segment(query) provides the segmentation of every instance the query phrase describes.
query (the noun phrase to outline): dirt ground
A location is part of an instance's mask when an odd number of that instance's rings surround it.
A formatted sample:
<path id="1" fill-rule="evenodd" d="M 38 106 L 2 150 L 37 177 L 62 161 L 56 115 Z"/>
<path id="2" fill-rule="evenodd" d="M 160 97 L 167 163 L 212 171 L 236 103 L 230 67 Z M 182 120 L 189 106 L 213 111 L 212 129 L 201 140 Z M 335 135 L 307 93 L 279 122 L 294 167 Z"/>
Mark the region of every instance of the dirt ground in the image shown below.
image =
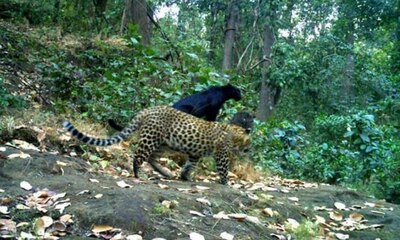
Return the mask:
<path id="1" fill-rule="evenodd" d="M 69 223 L 62 239 L 85 239 L 89 236 L 109 240 L 119 232 L 123 238 L 136 233 L 146 239 L 160 238 L 167 239 L 197 239 L 193 233 L 201 234 L 205 239 L 228 239 L 232 235 L 236 239 L 306 239 L 310 237 L 307 233 L 301 234 L 297 227 L 291 227 L 293 221 L 305 226 L 307 222 L 316 223 L 318 235 L 322 239 L 339 239 L 342 235 L 351 239 L 399 239 L 398 234 L 400 227 L 400 206 L 376 200 L 354 191 L 334 186 L 307 183 L 270 177 L 264 182 L 248 183 L 238 180 L 235 185 L 224 186 L 214 182 L 184 182 L 177 180 L 136 180 L 131 177 L 113 176 L 106 173 L 93 172 L 88 164 L 80 158 L 33 150 L 21 150 L 9 145 L 0 145 L 0 160 L 0 205 L 8 207 L 9 214 L 0 214 L 0 219 L 9 219 L 17 223 L 28 222 L 23 231 L 35 232 L 35 219 L 48 215 L 57 218 L 52 212 L 50 205 L 49 212 L 33 211 L 34 207 L 27 209 L 18 209 L 18 204 L 26 204 L 32 194 L 44 189 L 57 193 L 66 193 L 65 198 L 70 205 L 63 209 L 63 214 L 70 214 L 73 218 L 73 223 Z M 362 216 L 361 222 L 352 222 L 346 225 L 345 221 L 354 211 Z M 92 231 L 97 226 L 111 226 L 114 230 L 99 232 Z M 20 186 L 23 181 L 29 182 L 33 189 L 27 191 Z M 122 188 L 116 184 L 122 180 L 131 187 Z M 19 236 L 22 230 L 18 226 L 13 236 Z M 337 217 L 331 217 L 332 212 L 336 212 Z M 0 229 L 5 229 L 0 220 Z M 231 235 L 220 235 L 225 232 Z M 9 158 L 15 153 L 15 158 Z M 217 215 L 230 217 L 222 218 Z M 30 155 L 17 155 L 22 153 Z"/>

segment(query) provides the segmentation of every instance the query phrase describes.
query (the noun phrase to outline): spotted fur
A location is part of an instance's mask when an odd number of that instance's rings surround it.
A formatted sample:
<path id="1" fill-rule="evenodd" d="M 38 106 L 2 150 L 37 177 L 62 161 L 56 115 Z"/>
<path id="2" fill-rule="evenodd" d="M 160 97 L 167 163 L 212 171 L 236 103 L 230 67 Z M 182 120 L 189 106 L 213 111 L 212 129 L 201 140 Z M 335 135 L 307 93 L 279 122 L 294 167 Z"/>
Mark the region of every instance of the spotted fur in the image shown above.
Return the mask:
<path id="1" fill-rule="evenodd" d="M 152 155 L 155 150 L 164 144 L 173 149 L 185 153 L 189 155 L 189 159 L 181 170 L 181 179 L 188 180 L 192 169 L 195 165 L 200 157 L 210 155 L 214 155 L 221 183 L 226 185 L 229 165 L 229 155 L 235 150 L 233 146 L 239 146 L 239 148 L 245 148 L 249 146 L 250 141 L 244 129 L 240 127 L 232 125 L 206 121 L 177 110 L 168 106 L 159 106 L 146 109 L 139 112 L 129 125 L 120 132 L 113 136 L 104 139 L 87 136 L 79 131 L 68 121 L 64 122 L 64 128 L 68 131 L 76 138 L 87 144 L 101 146 L 107 146 L 115 144 L 126 139 L 135 131 L 139 131 L 139 141 L 134 156 L 134 175 L 138 178 L 138 171 L 143 161 L 149 161 L 154 166 Z"/>

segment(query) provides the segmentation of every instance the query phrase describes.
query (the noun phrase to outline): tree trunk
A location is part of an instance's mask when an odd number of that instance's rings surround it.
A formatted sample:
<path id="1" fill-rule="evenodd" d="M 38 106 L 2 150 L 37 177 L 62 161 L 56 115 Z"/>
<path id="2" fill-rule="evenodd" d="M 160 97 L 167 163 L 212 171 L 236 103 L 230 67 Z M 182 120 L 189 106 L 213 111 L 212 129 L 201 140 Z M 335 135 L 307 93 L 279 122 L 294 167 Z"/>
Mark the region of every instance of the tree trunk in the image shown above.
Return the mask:
<path id="1" fill-rule="evenodd" d="M 239 13 L 238 3 L 236 0 L 232 0 L 229 5 L 227 15 L 228 15 L 226 25 L 225 34 L 224 55 L 222 66 L 222 70 L 226 70 L 231 69 L 232 65 L 233 45 L 234 44 L 235 32 L 237 29 L 237 24 Z"/>
<path id="2" fill-rule="evenodd" d="M 93 5 L 94 3 L 96 17 L 100 18 L 103 17 L 106 10 L 107 4 L 107 0 L 93 0 Z"/>
<path id="3" fill-rule="evenodd" d="M 257 114 L 257 118 L 262 121 L 267 120 L 272 114 L 275 103 L 277 102 L 281 91 L 271 86 L 268 79 L 267 80 L 266 72 L 271 63 L 270 59 L 272 51 L 272 47 L 275 40 L 272 30 L 269 24 L 266 24 L 264 31 L 263 50 L 262 48 L 264 61 L 263 63 L 263 67 L 261 79 L 260 99 Z"/>
<path id="4" fill-rule="evenodd" d="M 144 45 L 149 45 L 151 37 L 151 22 L 147 14 L 147 4 L 145 0 L 125 0 L 125 8 L 123 14 L 121 26 L 121 34 L 125 31 L 129 23 L 132 22 L 138 25 L 139 31 L 142 37 L 141 42 Z"/>
<path id="5" fill-rule="evenodd" d="M 54 4 L 54 8 L 53 23 L 58 24 L 60 19 L 60 14 L 61 16 L 60 11 L 60 0 L 55 0 Z"/>
<path id="6" fill-rule="evenodd" d="M 208 62 L 212 63 L 215 59 L 215 53 L 217 48 L 218 38 L 219 29 L 214 27 L 210 27 L 212 28 L 209 28 L 208 40 L 210 43 L 210 51 L 209 51 L 207 56 Z M 214 2 L 209 4 L 211 4 L 210 21 L 212 26 L 213 25 L 215 26 L 217 23 L 217 19 L 219 8 L 218 10 L 217 4 L 218 3 Z"/>
<path id="7" fill-rule="evenodd" d="M 344 106 L 350 107 L 354 102 L 355 98 L 354 87 L 353 88 L 354 82 L 354 70 L 355 66 L 354 43 L 355 39 L 354 30 L 354 26 L 353 22 L 349 22 L 348 32 L 346 37 L 346 41 L 350 48 L 351 49 L 347 56 L 346 60 L 346 64 L 344 68 L 343 76 L 342 81 L 342 93 L 340 97 L 343 102 Z M 349 19 L 349 21 L 353 21 L 352 20 Z"/>

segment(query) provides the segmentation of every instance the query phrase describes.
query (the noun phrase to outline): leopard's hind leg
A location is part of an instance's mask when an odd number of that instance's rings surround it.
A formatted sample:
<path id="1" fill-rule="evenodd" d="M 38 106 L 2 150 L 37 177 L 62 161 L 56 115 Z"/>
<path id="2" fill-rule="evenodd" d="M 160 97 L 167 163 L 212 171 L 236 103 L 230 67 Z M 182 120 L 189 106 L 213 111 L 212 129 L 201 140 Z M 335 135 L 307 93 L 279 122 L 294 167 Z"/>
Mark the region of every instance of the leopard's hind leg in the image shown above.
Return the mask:
<path id="1" fill-rule="evenodd" d="M 149 161 L 150 165 L 154 165 L 152 163 L 156 160 L 151 160 L 152 158 L 153 153 L 162 143 L 161 136 L 160 138 L 160 133 L 154 130 L 152 130 L 147 133 L 140 134 L 140 138 L 137 149 L 136 149 L 134 154 L 133 167 L 134 175 L 137 179 L 139 177 L 138 175 L 139 169 L 143 162 L 144 161 Z"/>

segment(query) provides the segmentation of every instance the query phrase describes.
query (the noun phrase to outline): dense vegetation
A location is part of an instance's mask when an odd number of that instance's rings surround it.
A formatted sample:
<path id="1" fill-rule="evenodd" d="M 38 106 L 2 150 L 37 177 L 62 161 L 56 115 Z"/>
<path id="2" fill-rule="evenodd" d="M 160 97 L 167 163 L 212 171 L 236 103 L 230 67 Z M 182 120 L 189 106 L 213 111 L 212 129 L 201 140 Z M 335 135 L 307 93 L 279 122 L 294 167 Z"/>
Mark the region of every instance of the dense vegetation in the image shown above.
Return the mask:
<path id="1" fill-rule="evenodd" d="M 144 43 L 140 25 L 131 22 L 124 33 L 119 33 L 124 6 L 121 1 L 31 1 L 14 0 L 0 3 L 0 61 L 3 66 L 0 72 L 0 109 L 4 116 L 11 113 L 13 109 L 28 108 L 38 102 L 49 111 L 60 113 L 78 112 L 81 116 L 105 122 L 110 117 L 126 123 L 136 112 L 146 107 L 176 102 L 180 98 L 212 86 L 230 83 L 243 89 L 244 101 L 226 103 L 220 119 L 225 119 L 241 109 L 257 113 L 258 119 L 252 134 L 253 147 L 251 159 L 263 170 L 298 178 L 345 185 L 367 190 L 375 196 L 393 201 L 400 201 L 400 97 L 398 93 L 400 81 L 400 1 L 341 0 L 329 1 L 228 1 L 224 0 L 206 1 L 132 1 L 136 4 L 146 4 L 156 24 L 149 22 L 152 26 L 151 43 Z M 226 67 L 223 63 L 227 59 L 223 44 L 230 30 L 228 20 L 236 13 L 236 20 L 232 56 Z M 167 6 L 179 10 L 178 14 L 157 18 L 153 11 Z M 22 83 L 5 71 L 8 66 L 28 74 Z M 260 104 L 266 86 L 271 96 L 268 106 Z M 270 108 L 270 113 L 263 115 L 263 108 Z M 268 31 L 272 32 L 272 38 L 268 38 Z"/>

